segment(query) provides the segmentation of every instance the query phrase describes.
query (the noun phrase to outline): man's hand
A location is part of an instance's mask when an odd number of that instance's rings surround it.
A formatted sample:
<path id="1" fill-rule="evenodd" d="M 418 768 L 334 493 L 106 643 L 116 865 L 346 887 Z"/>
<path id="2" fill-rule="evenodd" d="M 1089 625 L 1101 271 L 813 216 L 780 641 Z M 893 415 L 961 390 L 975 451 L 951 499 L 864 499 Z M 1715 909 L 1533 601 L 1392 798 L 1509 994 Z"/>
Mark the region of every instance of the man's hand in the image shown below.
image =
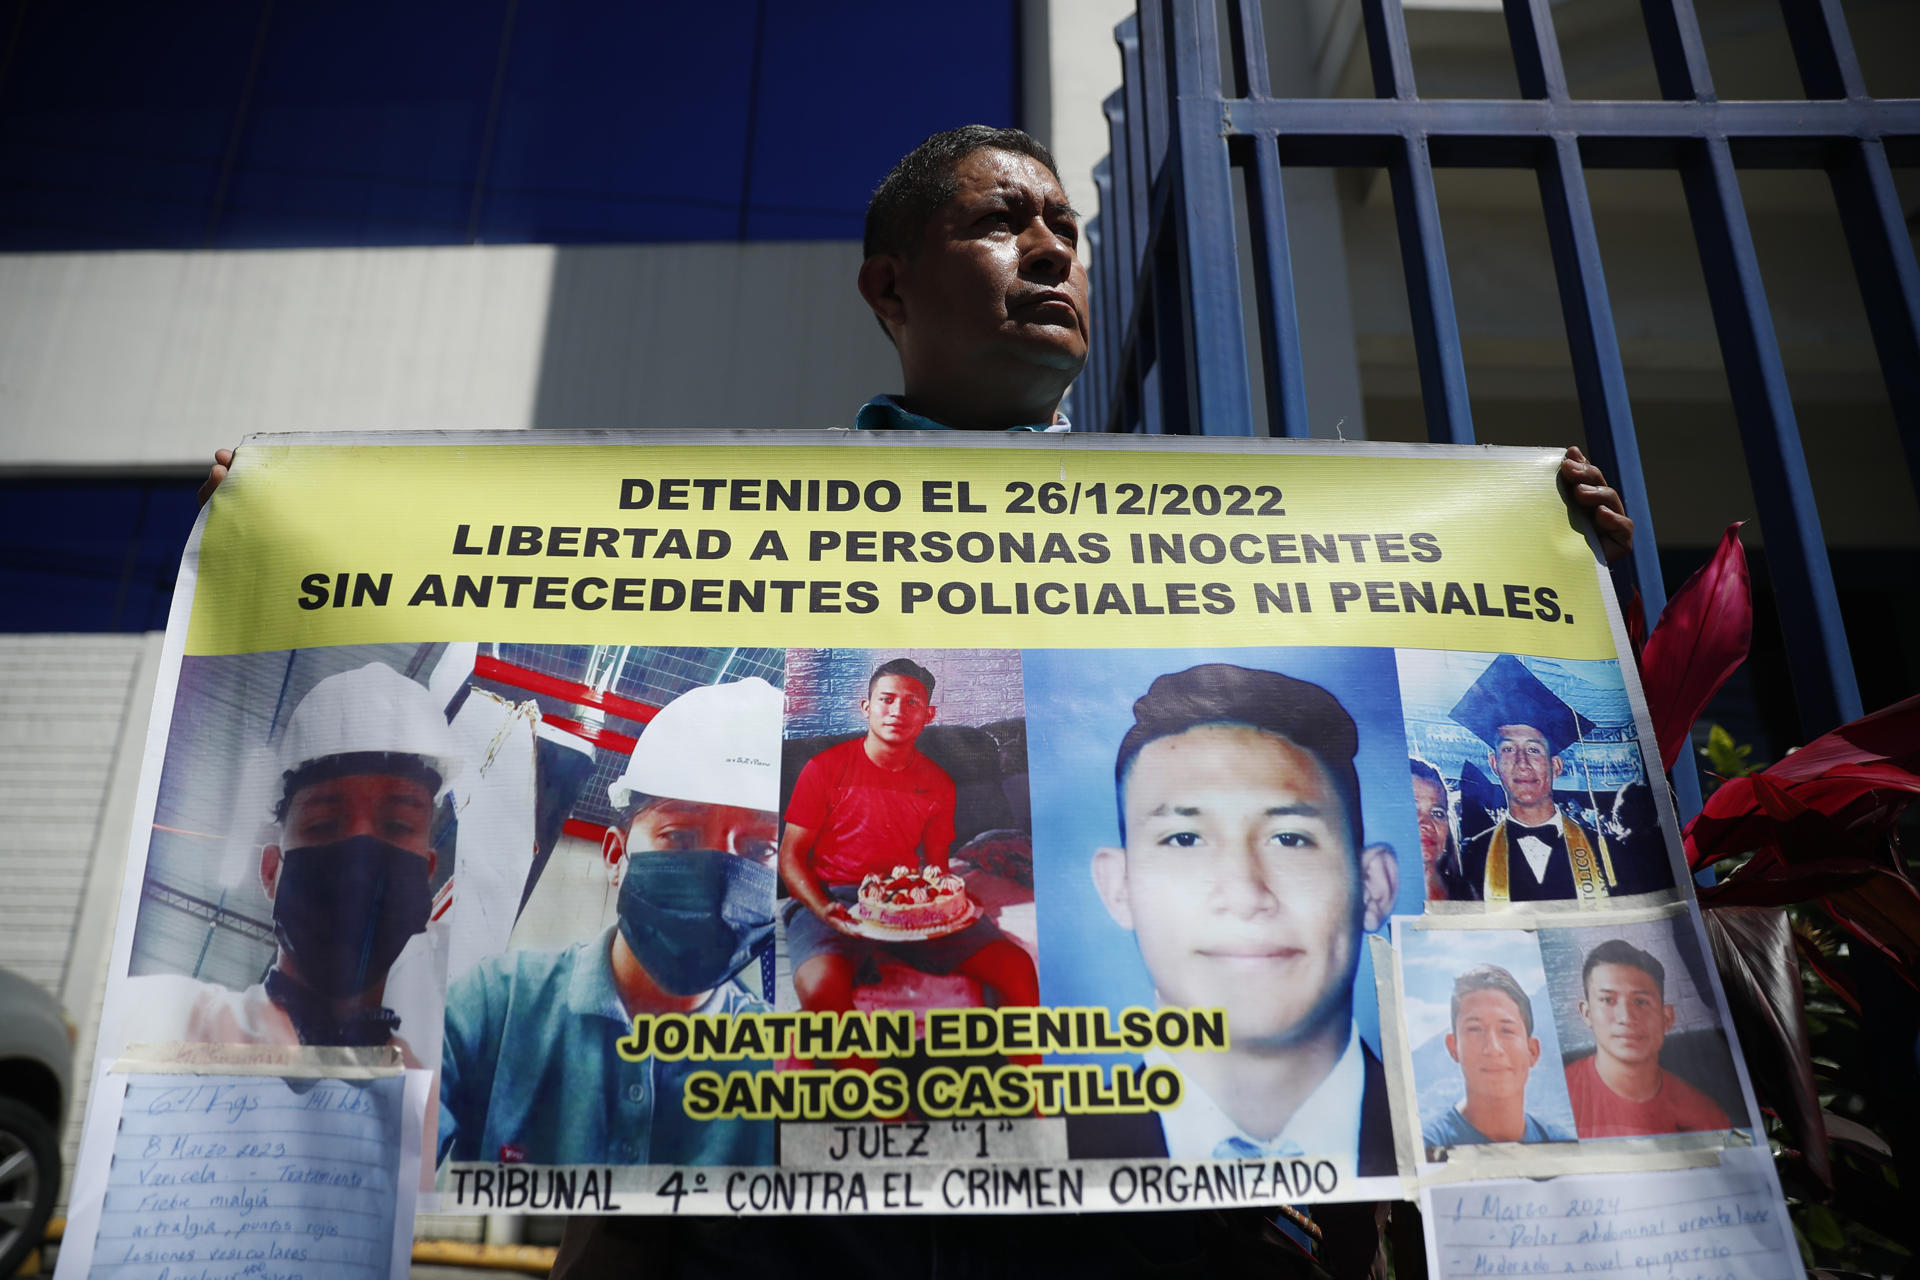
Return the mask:
<path id="1" fill-rule="evenodd" d="M 840 932 L 852 936 L 862 936 L 847 906 L 838 900 L 830 900 L 821 918 L 831 927 Z"/>
<path id="2" fill-rule="evenodd" d="M 1608 484 L 1600 468 L 1587 461 L 1579 448 L 1569 447 L 1560 468 L 1560 476 L 1567 484 L 1573 501 L 1588 511 L 1598 534 L 1605 559 L 1611 562 L 1631 553 L 1633 540 L 1633 522 L 1626 512 L 1620 495 Z"/>
<path id="3" fill-rule="evenodd" d="M 225 478 L 234 458 L 233 449 L 222 448 L 215 451 L 213 464 L 210 468 L 207 476 L 198 490 L 198 505 L 204 506 Z"/>

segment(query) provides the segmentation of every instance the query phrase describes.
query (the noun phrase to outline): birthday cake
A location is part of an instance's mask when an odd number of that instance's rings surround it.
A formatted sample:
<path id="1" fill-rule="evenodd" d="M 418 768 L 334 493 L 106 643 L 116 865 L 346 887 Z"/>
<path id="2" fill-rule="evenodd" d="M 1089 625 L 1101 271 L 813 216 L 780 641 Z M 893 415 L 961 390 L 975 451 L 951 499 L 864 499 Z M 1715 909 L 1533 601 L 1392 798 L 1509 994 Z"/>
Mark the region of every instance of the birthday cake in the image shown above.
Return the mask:
<path id="1" fill-rule="evenodd" d="M 857 901 L 852 914 L 862 922 L 889 930 L 935 930 L 964 922 L 974 909 L 961 877 L 930 867 L 918 869 L 899 864 L 884 876 L 873 872 L 864 877 L 858 889 Z"/>

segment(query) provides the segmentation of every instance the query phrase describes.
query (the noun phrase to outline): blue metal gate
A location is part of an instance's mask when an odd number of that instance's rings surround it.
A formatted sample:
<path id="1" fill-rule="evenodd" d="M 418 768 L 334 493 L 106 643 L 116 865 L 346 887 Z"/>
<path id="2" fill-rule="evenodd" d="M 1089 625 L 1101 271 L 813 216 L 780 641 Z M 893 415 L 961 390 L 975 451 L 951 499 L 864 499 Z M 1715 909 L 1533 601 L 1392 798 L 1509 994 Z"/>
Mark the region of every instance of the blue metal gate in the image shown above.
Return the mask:
<path id="1" fill-rule="evenodd" d="M 1824 169 L 1833 188 L 1910 471 L 1920 490 L 1920 275 L 1893 184 L 1891 163 L 1920 160 L 1920 101 L 1869 99 L 1838 0 L 1781 0 L 1806 100 L 1718 102 L 1691 0 L 1642 0 L 1662 101 L 1600 101 L 1571 99 L 1547 0 L 1503 0 L 1522 99 L 1425 101 L 1417 97 L 1401 0 L 1361 0 L 1376 97 L 1369 99 L 1273 99 L 1258 0 L 1226 0 L 1232 91 L 1223 86 L 1215 0 L 1147 0 L 1118 30 L 1124 86 L 1106 102 L 1112 152 L 1095 170 L 1101 213 L 1089 226 L 1097 338 L 1074 405 L 1082 425 L 1117 431 L 1307 436 L 1308 418 L 1283 192 L 1285 165 L 1386 167 L 1390 178 L 1429 435 L 1435 442 L 1472 443 L 1474 434 L 1435 189 L 1434 166 L 1532 168 L 1538 177 L 1589 450 L 1621 492 L 1637 525 L 1630 575 L 1652 620 L 1666 603 L 1656 543 L 1587 188 L 1586 167 L 1675 169 L 1683 183 L 1765 538 L 1803 726 L 1811 736 L 1862 712 L 1795 417 L 1738 182 L 1738 167 Z M 1243 168 L 1267 420 L 1255 422 L 1236 240 L 1232 167 Z M 1675 770 L 1684 815 L 1698 808 L 1697 774 Z"/>

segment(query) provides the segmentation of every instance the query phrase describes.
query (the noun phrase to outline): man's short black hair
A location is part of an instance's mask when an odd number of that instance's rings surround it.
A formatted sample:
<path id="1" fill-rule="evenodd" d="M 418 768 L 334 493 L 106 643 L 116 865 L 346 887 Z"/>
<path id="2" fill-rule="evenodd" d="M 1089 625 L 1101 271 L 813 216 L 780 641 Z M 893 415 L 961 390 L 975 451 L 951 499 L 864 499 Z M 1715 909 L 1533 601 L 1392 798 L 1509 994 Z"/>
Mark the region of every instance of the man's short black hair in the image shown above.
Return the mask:
<path id="1" fill-rule="evenodd" d="M 362 775 L 386 775 L 416 781 L 424 785 L 431 797 L 437 796 L 443 781 L 439 773 L 418 756 L 412 754 L 372 751 L 347 753 L 325 757 L 283 772 L 281 794 L 272 811 L 275 823 L 284 823 L 295 794 L 304 787 L 343 777 Z"/>
<path id="2" fill-rule="evenodd" d="M 1319 686 L 1272 671 L 1250 669 L 1228 664 L 1206 664 L 1156 678 L 1145 695 L 1134 703 L 1135 722 L 1122 739 L 1115 763 L 1116 798 L 1120 811 L 1120 835 L 1125 840 L 1124 790 L 1129 772 L 1140 751 L 1151 742 L 1206 725 L 1242 725 L 1283 738 L 1314 756 L 1326 773 L 1345 811 L 1353 850 L 1357 856 L 1364 841 L 1355 758 L 1358 746 L 1357 726 L 1336 697 Z"/>
<path id="3" fill-rule="evenodd" d="M 894 253 L 910 256 L 916 252 L 934 212 L 959 191 L 954 169 L 975 150 L 994 149 L 1025 155 L 1045 166 L 1058 180 L 1058 168 L 1049 150 L 1023 130 L 975 124 L 933 134 L 900 159 L 874 192 L 866 212 L 863 242 L 863 257 Z"/>
<path id="4" fill-rule="evenodd" d="M 899 676 L 912 679 L 922 684 L 930 703 L 935 687 L 935 678 L 930 671 L 910 659 L 902 657 L 885 662 L 876 668 L 870 677 L 867 691 L 869 698 L 878 680 L 885 676 Z"/>
<path id="5" fill-rule="evenodd" d="M 1598 966 L 1604 964 L 1622 965 L 1638 969 L 1653 978 L 1664 1000 L 1664 966 L 1651 954 L 1632 945 L 1623 939 L 1610 939 L 1597 945 L 1587 956 L 1582 969 L 1582 992 L 1584 998 L 1592 971 Z"/>
<path id="6" fill-rule="evenodd" d="M 1507 996 L 1515 1003 L 1530 1038 L 1534 1034 L 1534 1023 L 1532 1007 L 1530 999 L 1510 972 L 1502 967 L 1490 964 L 1483 964 L 1470 969 L 1456 977 L 1451 1003 L 1450 1027 L 1457 1027 L 1463 998 L 1477 991 L 1495 991 Z"/>

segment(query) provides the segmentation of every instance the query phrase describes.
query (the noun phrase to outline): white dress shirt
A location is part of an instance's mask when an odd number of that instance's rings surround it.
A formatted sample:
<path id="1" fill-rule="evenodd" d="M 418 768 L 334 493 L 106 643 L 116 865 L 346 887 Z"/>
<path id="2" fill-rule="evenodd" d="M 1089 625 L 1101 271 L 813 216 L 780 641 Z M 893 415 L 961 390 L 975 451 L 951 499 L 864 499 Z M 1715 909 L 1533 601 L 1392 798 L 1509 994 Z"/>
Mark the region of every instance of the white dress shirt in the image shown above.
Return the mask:
<path id="1" fill-rule="evenodd" d="M 1352 1176 L 1356 1168 L 1365 1089 L 1365 1067 L 1359 1035 L 1350 1025 L 1348 1040 L 1332 1070 L 1300 1104 L 1278 1135 L 1267 1141 L 1248 1135 L 1203 1088 L 1184 1072 L 1185 1093 L 1179 1106 L 1159 1115 L 1170 1159 L 1198 1159 L 1232 1158 L 1231 1154 L 1219 1153 L 1220 1145 L 1232 1138 L 1245 1145 L 1244 1155 L 1285 1156 L 1300 1155 L 1333 1160 L 1343 1176 Z M 1156 1048 L 1143 1055 L 1147 1065 L 1179 1067 L 1170 1054 Z"/>

